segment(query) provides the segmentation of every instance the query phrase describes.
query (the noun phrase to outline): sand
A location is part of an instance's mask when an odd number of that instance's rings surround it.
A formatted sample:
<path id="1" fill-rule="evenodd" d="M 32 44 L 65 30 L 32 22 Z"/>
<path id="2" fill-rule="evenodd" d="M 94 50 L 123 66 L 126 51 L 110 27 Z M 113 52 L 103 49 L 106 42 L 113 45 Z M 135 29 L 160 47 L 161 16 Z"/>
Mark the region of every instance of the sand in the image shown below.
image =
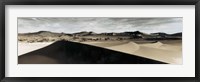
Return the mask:
<path id="1" fill-rule="evenodd" d="M 168 43 L 166 42 L 168 41 L 164 42 L 159 42 L 159 41 L 155 43 L 150 43 L 138 44 L 132 41 L 101 41 L 97 42 L 81 42 L 81 43 L 90 45 L 100 47 L 111 50 L 118 51 L 125 53 L 134 55 L 147 58 L 164 62 L 172 64 L 182 64 L 182 46 L 180 42 L 175 41 L 175 42 L 172 41 Z M 41 48 L 51 44 L 52 43 L 19 43 L 18 46 L 18 55 L 21 55 Z"/>
<path id="2" fill-rule="evenodd" d="M 73 42 L 64 40 L 60 40 L 53 43 L 52 44 L 40 49 L 36 50 L 33 51 L 20 56 L 18 56 L 18 64 L 168 64 L 165 62 L 159 61 L 147 58 L 129 54 L 101 47 L 94 46 L 77 42 Z"/>
<path id="3" fill-rule="evenodd" d="M 49 45 L 53 43 L 54 42 L 46 42 L 38 43 L 40 42 L 36 43 L 18 43 L 18 56 L 22 55 L 29 52 L 42 48 Z"/>
<path id="4" fill-rule="evenodd" d="M 167 42 L 163 43 L 158 41 L 159 42 L 154 43 L 150 43 L 138 44 L 132 41 L 128 42 L 123 42 L 114 41 L 110 42 L 98 42 L 98 45 L 97 44 L 97 43 L 93 43 L 91 42 L 86 44 L 90 44 L 91 45 L 103 47 L 109 49 L 126 53 L 135 55 L 152 59 L 165 62 L 172 64 L 182 64 L 182 46 L 180 40 L 179 42 L 175 41 L 170 41 L 168 44 Z M 117 44 L 118 43 L 120 44 Z"/>

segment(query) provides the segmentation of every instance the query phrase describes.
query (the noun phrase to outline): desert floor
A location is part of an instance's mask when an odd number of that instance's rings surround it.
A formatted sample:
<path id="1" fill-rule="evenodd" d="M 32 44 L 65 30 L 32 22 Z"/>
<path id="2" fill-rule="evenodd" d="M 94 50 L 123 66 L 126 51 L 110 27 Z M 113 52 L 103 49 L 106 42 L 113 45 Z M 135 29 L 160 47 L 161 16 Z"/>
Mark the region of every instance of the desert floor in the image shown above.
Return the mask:
<path id="1" fill-rule="evenodd" d="M 152 59 L 156 60 L 161 61 L 172 64 L 182 64 L 182 44 L 181 40 L 173 40 L 171 41 L 167 40 L 169 41 L 165 41 L 149 42 L 143 42 L 143 43 L 135 41 L 105 41 L 87 42 L 82 42 L 80 43 L 91 45 L 105 48 L 130 54 L 134 54 L 135 55 Z M 53 43 L 51 42 L 44 42 L 42 43 L 18 43 L 18 56 L 22 55 L 29 52 L 42 48 L 51 44 Z"/>

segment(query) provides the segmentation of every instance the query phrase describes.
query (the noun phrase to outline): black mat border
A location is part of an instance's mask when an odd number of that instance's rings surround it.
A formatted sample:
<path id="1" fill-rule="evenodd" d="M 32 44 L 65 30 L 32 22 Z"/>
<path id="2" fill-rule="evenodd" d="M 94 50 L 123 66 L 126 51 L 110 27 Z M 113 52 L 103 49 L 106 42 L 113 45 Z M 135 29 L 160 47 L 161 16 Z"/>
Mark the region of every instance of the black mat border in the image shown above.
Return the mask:
<path id="1" fill-rule="evenodd" d="M 193 82 L 200 81 L 199 62 L 200 58 L 199 57 L 199 50 L 200 28 L 200 4 L 199 0 L 1 0 L 0 3 L 0 78 L 1 82 Z M 195 5 L 195 77 L 5 77 L 5 5 Z"/>

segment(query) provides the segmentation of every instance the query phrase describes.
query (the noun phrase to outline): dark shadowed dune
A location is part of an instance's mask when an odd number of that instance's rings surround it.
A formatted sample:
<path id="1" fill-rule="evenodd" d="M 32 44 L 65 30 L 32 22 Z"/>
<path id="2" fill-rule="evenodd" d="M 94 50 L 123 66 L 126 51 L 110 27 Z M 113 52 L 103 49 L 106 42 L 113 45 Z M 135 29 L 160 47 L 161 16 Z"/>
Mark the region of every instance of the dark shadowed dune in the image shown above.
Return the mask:
<path id="1" fill-rule="evenodd" d="M 21 64 L 166 64 L 166 63 L 150 59 L 132 55 L 120 52 L 107 49 L 93 46 L 79 43 L 67 41 L 61 40 L 63 41 L 58 41 L 48 46 L 37 50 L 20 56 L 18 58 L 18 63 Z"/>

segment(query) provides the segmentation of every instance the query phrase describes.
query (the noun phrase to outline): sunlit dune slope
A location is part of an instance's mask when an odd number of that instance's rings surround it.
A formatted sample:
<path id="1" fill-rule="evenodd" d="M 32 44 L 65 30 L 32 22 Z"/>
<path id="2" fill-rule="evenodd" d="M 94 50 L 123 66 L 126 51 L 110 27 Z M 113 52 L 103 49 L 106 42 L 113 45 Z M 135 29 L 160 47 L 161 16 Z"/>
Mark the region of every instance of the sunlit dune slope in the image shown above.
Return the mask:
<path id="1" fill-rule="evenodd" d="M 138 44 L 132 41 L 126 42 L 128 41 L 119 42 L 121 41 L 113 41 L 111 42 L 89 42 L 85 44 L 87 44 L 95 46 L 97 46 L 112 50 L 117 51 L 118 51 L 130 54 L 135 55 L 142 57 L 144 57 L 156 60 L 166 62 L 172 64 L 182 64 L 182 46 L 180 42 L 174 41 L 174 44 L 171 40 L 170 44 L 159 42 L 159 41 L 155 43 L 150 43 Z"/>

